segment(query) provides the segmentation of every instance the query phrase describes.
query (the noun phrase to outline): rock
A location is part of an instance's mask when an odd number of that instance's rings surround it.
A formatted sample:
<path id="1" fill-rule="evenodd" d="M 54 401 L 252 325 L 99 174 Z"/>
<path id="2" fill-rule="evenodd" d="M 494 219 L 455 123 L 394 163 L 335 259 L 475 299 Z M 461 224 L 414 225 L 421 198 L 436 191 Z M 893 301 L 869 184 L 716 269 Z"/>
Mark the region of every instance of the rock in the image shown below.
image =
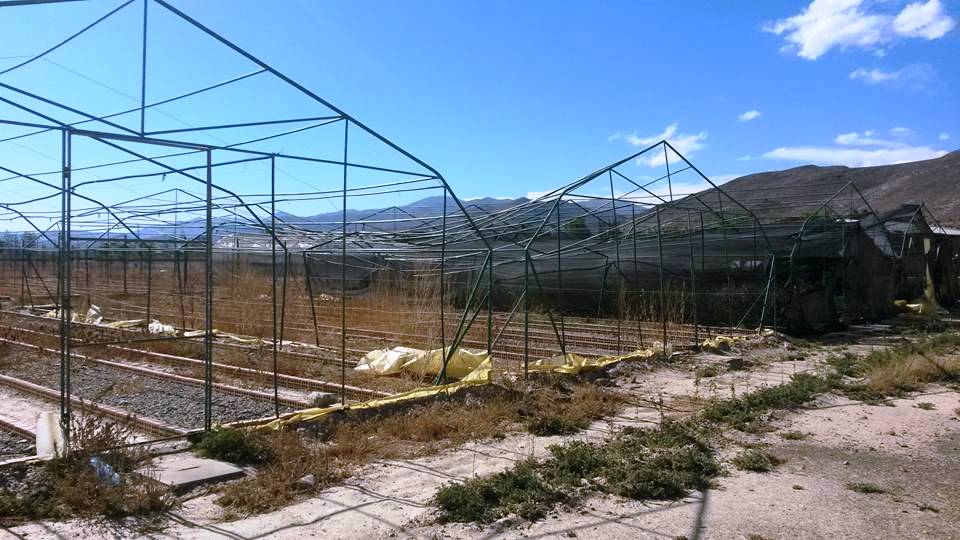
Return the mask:
<path id="1" fill-rule="evenodd" d="M 314 474 L 309 474 L 302 477 L 295 482 L 296 486 L 301 489 L 313 489 L 316 485 L 316 480 Z"/>
<path id="2" fill-rule="evenodd" d="M 314 407 L 324 407 L 332 404 L 336 402 L 337 398 L 335 394 L 324 392 L 315 391 L 307 394 L 307 401 Z"/>
<path id="3" fill-rule="evenodd" d="M 734 357 L 728 359 L 727 362 L 728 369 L 736 371 L 746 369 L 746 363 L 742 357 Z"/>

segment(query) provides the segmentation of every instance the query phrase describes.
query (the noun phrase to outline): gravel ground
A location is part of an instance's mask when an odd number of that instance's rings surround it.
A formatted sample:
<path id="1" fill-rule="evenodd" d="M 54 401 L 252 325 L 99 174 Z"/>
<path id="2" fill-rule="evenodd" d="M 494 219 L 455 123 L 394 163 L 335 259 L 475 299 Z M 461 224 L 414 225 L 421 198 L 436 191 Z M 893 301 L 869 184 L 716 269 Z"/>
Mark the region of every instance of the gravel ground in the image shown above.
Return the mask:
<path id="1" fill-rule="evenodd" d="M 4 460 L 33 455 L 35 451 L 33 443 L 12 432 L 0 430 L 0 460 Z"/>
<path id="2" fill-rule="evenodd" d="M 98 404 L 109 405 L 123 409 L 139 416 L 158 420 L 183 429 L 202 428 L 204 413 L 202 387 L 117 371 L 103 366 L 89 365 L 75 359 L 71 373 L 71 385 L 73 394 Z M 212 411 L 215 424 L 271 416 L 275 413 L 273 402 L 250 397 L 224 394 L 214 389 Z M 24 355 L 21 362 L 3 367 L 4 374 L 50 388 L 57 388 L 59 383 L 59 367 L 56 361 L 31 355 Z M 288 412 L 289 408 L 281 405 L 281 413 Z"/>

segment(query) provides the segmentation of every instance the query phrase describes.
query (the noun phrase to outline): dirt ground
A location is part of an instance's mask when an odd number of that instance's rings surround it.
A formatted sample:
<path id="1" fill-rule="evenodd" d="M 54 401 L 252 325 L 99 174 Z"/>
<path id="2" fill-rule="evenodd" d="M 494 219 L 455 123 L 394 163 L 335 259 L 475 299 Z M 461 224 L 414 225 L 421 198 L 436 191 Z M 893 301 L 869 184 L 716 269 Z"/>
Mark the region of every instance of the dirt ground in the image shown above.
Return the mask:
<path id="1" fill-rule="evenodd" d="M 559 509 L 534 525 L 507 519 L 483 528 L 462 524 L 436 525 L 430 500 L 439 486 L 456 480 L 498 472 L 527 457 L 543 457 L 547 446 L 571 439 L 514 434 L 498 441 L 476 442 L 426 459 L 381 461 L 368 466 L 344 484 L 272 513 L 224 523 L 213 494 L 198 494 L 172 513 L 167 527 L 154 535 L 163 538 L 540 538 L 566 537 L 614 539 L 621 538 L 960 538 L 960 392 L 932 385 L 922 393 L 884 405 L 867 405 L 830 394 L 803 411 L 780 414 L 773 423 L 777 430 L 756 437 L 730 432 L 729 437 L 744 442 L 769 444 L 768 450 L 787 461 L 770 473 L 752 473 L 733 470 L 718 479 L 712 489 L 673 503 L 645 503 L 608 496 L 595 496 L 576 509 Z M 637 404 L 571 438 L 603 440 L 618 426 L 652 424 L 662 417 L 657 405 L 662 398 L 666 412 L 686 410 L 699 399 L 741 394 L 759 386 L 782 384 L 798 371 L 816 370 L 828 353 L 851 348 L 850 343 L 800 350 L 770 340 L 763 346 L 738 354 L 686 356 L 659 366 L 626 365 L 616 368 L 611 384 L 635 397 Z M 143 537 L 132 522 L 92 526 L 87 522 L 29 524 L 0 532 L 0 537 L 23 538 Z M 863 494 L 849 489 L 850 483 L 870 483 L 882 489 L 884 493 Z M 695 368 L 715 363 L 722 373 L 714 377 L 697 377 Z M 801 440 L 787 440 L 779 435 L 789 430 L 808 434 Z M 732 442 L 720 450 L 726 458 L 740 449 Z"/>

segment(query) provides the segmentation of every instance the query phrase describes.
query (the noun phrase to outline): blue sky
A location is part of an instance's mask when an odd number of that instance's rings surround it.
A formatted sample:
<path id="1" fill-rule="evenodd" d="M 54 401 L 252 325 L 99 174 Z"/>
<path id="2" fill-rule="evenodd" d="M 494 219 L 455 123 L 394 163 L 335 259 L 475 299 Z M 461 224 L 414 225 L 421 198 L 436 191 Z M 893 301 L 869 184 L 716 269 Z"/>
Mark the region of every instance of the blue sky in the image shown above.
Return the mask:
<path id="1" fill-rule="evenodd" d="M 552 2 L 340 1 L 172 0 L 178 6 L 439 169 L 461 197 L 516 196 L 548 190 L 627 155 L 650 141 L 666 136 L 707 174 L 721 181 L 746 173 L 810 164 L 871 165 L 928 158 L 960 147 L 960 0 L 845 0 L 728 2 Z M 121 2 L 98 0 L 86 4 L 0 9 L 0 44 L 9 57 L 33 54 Z M 139 48 L 134 38 L 123 48 L 111 43 L 106 27 L 102 38 L 92 38 L 84 52 L 59 57 L 60 67 L 1 81 L 54 91 L 70 69 L 87 74 L 91 86 L 110 78 L 110 87 L 133 97 L 139 93 L 138 75 L 121 67 L 138 60 Z M 216 54 L 190 54 L 171 19 L 157 17 L 152 48 L 179 54 L 153 74 L 155 97 L 237 72 L 223 69 Z M 139 7 L 117 20 L 116 32 L 129 31 L 138 19 Z M 262 106 L 281 111 L 295 106 L 280 99 Z M 133 104 L 121 99 L 118 107 L 102 103 L 101 114 Z M 205 114 L 202 108 L 175 111 L 177 116 Z M 206 105 L 250 107 L 249 102 Z M 637 162 L 638 176 L 652 164 Z"/>

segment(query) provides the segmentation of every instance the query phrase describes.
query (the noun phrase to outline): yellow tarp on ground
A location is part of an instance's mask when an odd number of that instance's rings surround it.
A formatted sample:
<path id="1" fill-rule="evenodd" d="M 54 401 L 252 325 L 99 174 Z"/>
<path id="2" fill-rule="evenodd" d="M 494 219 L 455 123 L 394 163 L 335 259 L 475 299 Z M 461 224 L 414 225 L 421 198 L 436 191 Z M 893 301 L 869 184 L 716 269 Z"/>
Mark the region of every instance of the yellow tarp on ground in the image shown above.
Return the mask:
<path id="1" fill-rule="evenodd" d="M 629 354 L 620 356 L 609 356 L 591 359 L 583 357 L 574 353 L 569 353 L 535 361 L 529 365 L 529 370 L 536 372 L 550 372 L 568 374 L 578 374 L 607 366 L 625 359 L 644 359 L 652 357 L 657 353 L 651 349 L 639 349 Z"/>
<path id="2" fill-rule="evenodd" d="M 371 409 L 406 401 L 441 395 L 452 395 L 465 388 L 469 387 L 489 384 L 491 380 L 492 361 L 488 358 L 466 377 L 460 381 L 444 385 L 420 388 L 382 398 L 375 399 L 349 406 L 351 410 Z M 280 429 L 287 425 L 317 420 L 344 409 L 339 405 L 329 407 L 305 410 L 280 418 L 262 426 L 263 428 Z"/>
<path id="3" fill-rule="evenodd" d="M 719 335 L 712 339 L 708 338 L 701 344 L 701 348 L 706 350 L 721 351 L 729 351 L 736 341 L 743 338 L 739 336 L 729 336 Z"/>
<path id="4" fill-rule="evenodd" d="M 420 388 L 382 398 L 375 399 L 349 406 L 348 409 L 370 409 L 406 401 L 441 395 L 452 395 L 465 388 L 489 384 L 492 382 L 493 358 L 487 357 L 460 381 L 444 385 Z M 532 363 L 528 369 L 533 372 L 551 372 L 567 374 L 579 374 L 611 365 L 624 360 L 647 359 L 657 355 L 656 351 L 649 349 L 641 349 L 626 355 L 587 359 L 572 353 L 557 356 Z M 344 409 L 341 405 L 331 407 L 310 409 L 282 417 L 260 427 L 270 429 L 281 429 L 288 425 L 317 420 Z"/>
<path id="5" fill-rule="evenodd" d="M 392 349 L 382 349 L 371 351 L 365 355 L 354 369 L 355 371 L 377 375 L 393 375 L 404 373 L 420 376 L 431 375 L 438 375 L 442 369 L 444 356 L 451 348 L 427 350 L 427 351 L 405 347 L 396 347 Z M 467 376 L 479 367 L 489 356 L 486 351 L 472 351 L 462 348 L 458 348 L 448 362 L 445 374 L 450 378 L 461 379 Z"/>

